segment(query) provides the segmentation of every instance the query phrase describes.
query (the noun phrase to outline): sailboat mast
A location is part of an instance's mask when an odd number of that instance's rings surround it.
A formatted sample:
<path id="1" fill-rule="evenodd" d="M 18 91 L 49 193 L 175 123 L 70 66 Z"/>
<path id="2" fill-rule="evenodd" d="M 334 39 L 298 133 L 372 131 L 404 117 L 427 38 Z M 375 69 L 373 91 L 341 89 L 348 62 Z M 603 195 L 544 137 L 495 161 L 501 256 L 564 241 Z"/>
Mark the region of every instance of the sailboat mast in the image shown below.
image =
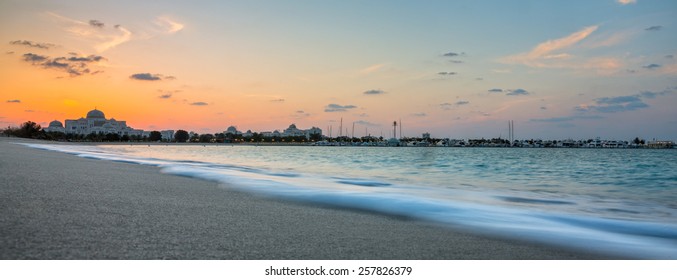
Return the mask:
<path id="1" fill-rule="evenodd" d="M 341 137 L 343 132 L 342 121 L 342 117 L 340 120 L 339 134 L 338 137 Z"/>
<path id="2" fill-rule="evenodd" d="M 397 121 L 394 121 L 393 124 L 393 138 L 398 138 L 396 137 L 397 125 Z"/>

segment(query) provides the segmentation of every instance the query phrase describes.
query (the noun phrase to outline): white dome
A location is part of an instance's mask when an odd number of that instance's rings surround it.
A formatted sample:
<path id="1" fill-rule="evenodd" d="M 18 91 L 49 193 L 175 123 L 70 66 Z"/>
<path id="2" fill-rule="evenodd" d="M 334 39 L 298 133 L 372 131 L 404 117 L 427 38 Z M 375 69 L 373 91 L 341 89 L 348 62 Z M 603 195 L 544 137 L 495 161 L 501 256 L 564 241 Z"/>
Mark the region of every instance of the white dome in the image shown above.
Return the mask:
<path id="1" fill-rule="evenodd" d="M 53 121 L 49 123 L 49 127 L 63 127 L 63 125 L 60 121 L 56 120 Z"/>
<path id="2" fill-rule="evenodd" d="M 105 119 L 105 116 L 103 112 L 96 109 L 92 110 L 87 113 L 87 118 L 100 118 Z"/>

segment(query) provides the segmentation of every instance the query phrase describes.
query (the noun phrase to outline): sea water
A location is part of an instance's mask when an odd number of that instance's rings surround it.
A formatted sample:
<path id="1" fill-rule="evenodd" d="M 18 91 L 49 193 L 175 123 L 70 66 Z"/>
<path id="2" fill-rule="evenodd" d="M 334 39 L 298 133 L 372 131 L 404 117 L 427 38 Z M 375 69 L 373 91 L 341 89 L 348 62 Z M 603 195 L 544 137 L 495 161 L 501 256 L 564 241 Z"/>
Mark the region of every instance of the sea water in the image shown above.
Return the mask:
<path id="1" fill-rule="evenodd" d="M 521 149 L 517 148 L 365 147 L 255 146 L 243 145 L 58 145 L 27 144 L 32 147 L 70 153 L 82 157 L 159 166 L 164 173 L 216 181 L 227 187 L 279 198 L 409 217 L 443 224 L 478 232 L 634 258 L 677 259 L 677 150 L 621 149 Z"/>

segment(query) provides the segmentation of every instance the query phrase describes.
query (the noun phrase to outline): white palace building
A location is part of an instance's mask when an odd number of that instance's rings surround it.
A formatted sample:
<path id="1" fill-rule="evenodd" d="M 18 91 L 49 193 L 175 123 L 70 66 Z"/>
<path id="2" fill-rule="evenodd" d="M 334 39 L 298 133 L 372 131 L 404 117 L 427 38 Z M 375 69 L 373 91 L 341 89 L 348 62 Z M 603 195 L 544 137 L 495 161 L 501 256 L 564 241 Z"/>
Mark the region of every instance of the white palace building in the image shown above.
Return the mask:
<path id="1" fill-rule="evenodd" d="M 62 132 L 68 134 L 72 134 L 87 135 L 93 133 L 97 134 L 101 133 L 104 134 L 113 133 L 121 136 L 125 135 L 130 136 L 138 136 L 140 137 L 147 136 L 151 133 L 143 130 L 135 129 L 126 125 L 126 121 L 117 120 L 113 118 L 109 119 L 105 119 L 105 115 L 101 110 L 94 109 L 87 113 L 86 118 L 72 119 L 65 120 L 65 126 L 57 120 L 50 122 L 49 127 L 45 128 L 45 131 L 50 132 Z M 160 131 L 163 139 L 169 140 L 173 139 L 174 130 L 163 130 L 165 131 Z"/>
<path id="2" fill-rule="evenodd" d="M 311 136 L 315 134 L 322 135 L 322 130 L 316 127 L 312 127 L 309 129 L 298 129 L 295 124 L 291 124 L 288 128 L 284 129 L 281 133 L 279 130 L 272 131 L 264 131 L 259 133 L 265 137 L 276 137 L 301 136 L 311 140 Z M 241 135 L 244 137 L 251 137 L 254 133 L 250 130 L 244 133 L 237 130 L 236 126 L 229 126 L 227 130 L 223 132 L 224 134 Z"/>

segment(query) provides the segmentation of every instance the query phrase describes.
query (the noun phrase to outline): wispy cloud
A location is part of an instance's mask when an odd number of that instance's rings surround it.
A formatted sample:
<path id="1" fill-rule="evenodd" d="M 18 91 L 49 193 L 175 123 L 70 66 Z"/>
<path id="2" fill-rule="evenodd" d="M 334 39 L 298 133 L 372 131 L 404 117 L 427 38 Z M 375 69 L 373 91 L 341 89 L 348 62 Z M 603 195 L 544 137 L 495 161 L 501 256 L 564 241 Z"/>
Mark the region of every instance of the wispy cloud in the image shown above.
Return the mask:
<path id="1" fill-rule="evenodd" d="M 569 122 L 580 119 L 587 120 L 603 119 L 603 117 L 595 115 L 576 115 L 574 116 L 554 117 L 550 118 L 532 119 L 530 119 L 530 121 L 535 122 L 543 122 L 554 123 Z"/>
<path id="2" fill-rule="evenodd" d="M 5 102 L 10 103 L 21 103 L 21 101 L 17 99 L 12 99 L 14 100 L 8 100 Z"/>
<path id="3" fill-rule="evenodd" d="M 157 17 L 154 22 L 157 26 L 161 27 L 164 33 L 171 34 L 175 33 L 183 29 L 184 29 L 184 25 L 174 20 L 173 20 L 166 16 L 160 16 L 162 17 Z"/>
<path id="4" fill-rule="evenodd" d="M 673 93 L 677 88 L 669 88 L 662 91 L 642 91 L 636 96 L 640 96 L 640 97 L 652 99 L 657 97 L 667 95 Z"/>
<path id="5" fill-rule="evenodd" d="M 27 40 L 14 40 L 16 41 L 11 41 L 10 44 L 15 45 L 20 45 L 37 48 L 44 49 L 48 49 L 56 46 L 55 44 L 47 43 L 43 43 L 35 42 Z"/>
<path id="6" fill-rule="evenodd" d="M 412 116 L 417 117 L 426 117 L 427 115 L 427 113 L 421 112 L 420 113 L 416 113 L 412 114 Z"/>
<path id="7" fill-rule="evenodd" d="M 347 111 L 351 109 L 357 108 L 356 106 L 352 105 L 345 105 L 333 104 L 329 104 L 325 107 L 324 111 L 327 112 L 343 112 Z"/>
<path id="8" fill-rule="evenodd" d="M 595 99 L 592 104 L 583 104 L 575 107 L 575 110 L 581 112 L 615 113 L 619 112 L 632 111 L 649 107 L 649 105 L 645 103 L 643 99 L 650 99 L 674 93 L 676 89 L 674 88 L 668 88 L 662 91 L 642 91 L 637 94 L 633 95 L 606 97 Z"/>
<path id="9" fill-rule="evenodd" d="M 531 93 L 526 90 L 519 88 L 520 89 L 511 90 L 507 90 L 507 91 L 506 95 L 511 96 L 524 95 L 528 95 Z"/>
<path id="10" fill-rule="evenodd" d="M 151 81 L 169 80 L 172 80 L 177 79 L 173 76 L 169 76 L 160 74 L 142 73 L 137 73 L 129 76 L 129 78 L 134 80 Z"/>
<path id="11" fill-rule="evenodd" d="M 607 97 L 596 99 L 594 105 L 580 105 L 575 108 L 578 111 L 585 112 L 592 111 L 602 113 L 612 113 L 628 111 L 632 111 L 640 109 L 649 107 L 649 105 L 645 103 L 637 96 L 619 96 L 615 97 Z"/>
<path id="12" fill-rule="evenodd" d="M 456 72 L 452 72 L 442 71 L 443 72 L 439 72 L 436 74 L 443 76 L 449 76 L 458 74 Z"/>
<path id="13" fill-rule="evenodd" d="M 47 56 L 31 53 L 27 53 L 22 56 L 24 61 L 28 62 L 35 66 L 39 66 L 45 68 L 58 70 L 66 72 L 71 76 L 78 76 L 86 74 L 97 74 L 102 72 L 100 71 L 92 71 L 90 67 L 101 61 L 107 60 L 104 57 L 96 55 L 84 56 L 79 56 L 61 57 L 51 58 Z"/>
<path id="14" fill-rule="evenodd" d="M 378 127 L 382 125 L 374 123 L 368 121 L 360 120 L 358 121 L 356 121 L 355 124 L 360 125 L 372 127 Z"/>
<path id="15" fill-rule="evenodd" d="M 99 28 L 103 28 L 105 26 L 103 22 L 96 20 L 89 20 L 89 25 L 95 27 Z"/>
<path id="16" fill-rule="evenodd" d="M 590 26 L 582 29 L 567 36 L 553 40 L 549 40 L 539 44 L 530 51 L 525 53 L 521 53 L 501 58 L 499 62 L 510 64 L 519 64 L 535 68 L 588 69 L 595 70 L 602 74 L 608 74 L 618 70 L 623 66 L 623 62 L 619 59 L 612 57 L 592 57 L 584 55 L 576 55 L 571 52 L 575 50 L 583 50 L 593 48 L 612 46 L 626 40 L 631 34 L 621 33 L 615 34 L 600 41 L 591 41 L 582 48 L 580 42 L 587 38 L 598 29 L 598 26 Z"/>
<path id="17" fill-rule="evenodd" d="M 463 56 L 466 54 L 463 52 L 459 52 L 461 53 L 455 52 L 448 52 L 443 54 L 442 55 L 442 56 L 447 57 L 452 57 Z"/>
<path id="18" fill-rule="evenodd" d="M 23 55 L 24 60 L 26 61 L 35 63 L 36 62 L 40 62 L 44 61 L 48 59 L 48 56 L 44 56 L 36 54 L 31 53 L 27 53 Z"/>
<path id="19" fill-rule="evenodd" d="M 285 102 L 285 99 L 279 98 L 275 99 L 270 100 L 270 102 L 278 103 Z"/>
<path id="20" fill-rule="evenodd" d="M 654 26 L 651 26 L 645 29 L 647 31 L 660 31 L 662 28 L 662 26 L 658 25 Z"/>
<path id="21" fill-rule="evenodd" d="M 311 116 L 311 114 L 302 110 L 296 110 L 291 116 L 292 118 L 297 119 L 301 119 L 306 118 L 310 116 Z"/>
<path id="22" fill-rule="evenodd" d="M 190 103 L 190 105 L 195 106 L 206 106 L 209 104 L 205 102 L 192 102 L 194 103 Z"/>
<path id="23" fill-rule="evenodd" d="M 166 90 L 160 89 L 158 90 L 157 91 L 162 94 L 158 96 L 158 98 L 165 99 L 169 99 L 173 97 L 175 93 L 178 93 L 183 91 L 181 90 Z"/>
<path id="24" fill-rule="evenodd" d="M 462 106 L 470 104 L 470 101 L 460 100 L 453 103 L 453 104 L 448 102 L 442 103 L 438 105 L 442 110 L 448 111 L 453 109 L 453 108 Z"/>
<path id="25" fill-rule="evenodd" d="M 526 90 L 521 88 L 515 89 L 506 89 L 495 88 L 487 90 L 490 93 L 505 93 L 505 95 L 510 96 L 527 95 L 531 94 L 530 92 Z"/>
<path id="26" fill-rule="evenodd" d="M 66 31 L 84 40 L 91 42 L 95 50 L 100 53 L 129 41 L 132 39 L 132 33 L 128 30 L 120 25 L 115 25 L 112 27 L 106 27 L 103 22 L 96 20 L 82 21 L 63 16 L 53 12 L 47 12 L 48 15 L 57 20 L 59 24 L 63 26 Z"/>
<path id="27" fill-rule="evenodd" d="M 657 64 L 648 64 L 650 65 L 641 66 L 646 69 L 652 70 L 662 67 L 661 65 Z"/>
<path id="28" fill-rule="evenodd" d="M 380 63 L 382 64 L 377 64 L 371 65 L 359 70 L 359 73 L 365 75 L 373 73 L 378 71 L 383 68 L 386 64 Z"/>
<path id="29" fill-rule="evenodd" d="M 638 1 L 634 0 L 616 0 L 616 2 L 622 5 L 634 4 Z"/>
<path id="30" fill-rule="evenodd" d="M 453 105 L 453 104 L 447 102 L 443 103 L 439 104 L 439 105 L 441 109 L 446 111 L 447 110 L 451 110 L 451 109 Z"/>
<path id="31" fill-rule="evenodd" d="M 368 95 L 376 95 L 385 94 L 386 92 L 380 89 L 371 89 L 373 90 L 368 90 L 363 92 L 363 94 Z"/>
<path id="32" fill-rule="evenodd" d="M 133 74 L 128 78 L 137 80 L 154 81 L 161 80 L 161 78 L 160 76 L 156 74 L 144 73 L 136 73 L 138 74 Z"/>

